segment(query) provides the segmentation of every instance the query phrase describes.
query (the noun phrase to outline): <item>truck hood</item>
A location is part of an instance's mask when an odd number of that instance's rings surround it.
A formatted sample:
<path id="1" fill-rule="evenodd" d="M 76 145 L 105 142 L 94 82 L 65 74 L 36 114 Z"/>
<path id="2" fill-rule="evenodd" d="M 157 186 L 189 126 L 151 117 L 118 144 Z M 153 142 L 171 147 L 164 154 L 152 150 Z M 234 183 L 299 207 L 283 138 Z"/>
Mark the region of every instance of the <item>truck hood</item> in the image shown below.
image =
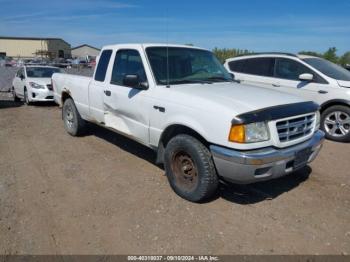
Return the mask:
<path id="1" fill-rule="evenodd" d="M 187 106 L 195 107 L 203 111 L 228 110 L 232 113 L 239 114 L 274 106 L 294 103 L 305 102 L 306 100 L 296 96 L 272 90 L 246 85 L 235 83 L 228 83 L 203 84 L 197 84 L 175 85 L 170 87 L 171 91 L 176 93 L 173 97 L 179 99 L 180 97 L 180 101 L 172 101 Z"/>
<path id="2" fill-rule="evenodd" d="M 347 88 L 350 88 L 350 81 L 346 81 L 338 80 L 337 81 L 339 85 L 339 86 Z"/>
<path id="3" fill-rule="evenodd" d="M 33 82 L 41 85 L 47 86 L 45 85 L 51 84 L 51 78 L 29 78 L 28 76 L 27 80 L 28 84 L 29 82 Z"/>

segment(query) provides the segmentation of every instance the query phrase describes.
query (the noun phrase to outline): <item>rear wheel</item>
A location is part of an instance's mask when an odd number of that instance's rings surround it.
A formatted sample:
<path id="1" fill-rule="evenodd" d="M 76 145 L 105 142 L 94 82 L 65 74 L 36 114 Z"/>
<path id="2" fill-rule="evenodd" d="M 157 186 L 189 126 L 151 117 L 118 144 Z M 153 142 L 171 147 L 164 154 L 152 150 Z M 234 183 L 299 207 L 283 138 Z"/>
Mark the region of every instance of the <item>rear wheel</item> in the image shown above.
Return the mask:
<path id="1" fill-rule="evenodd" d="M 340 105 L 336 105 L 328 108 L 322 114 L 321 128 L 325 132 L 328 139 L 340 142 L 350 142 L 350 107 Z"/>
<path id="2" fill-rule="evenodd" d="M 70 98 L 69 98 L 65 100 L 62 110 L 64 125 L 65 128 L 68 133 L 73 136 L 77 136 L 81 135 L 85 132 L 86 126 L 85 120 L 82 119 L 75 105 L 74 101 Z"/>
<path id="3" fill-rule="evenodd" d="M 199 202 L 209 198 L 216 192 L 219 182 L 210 151 L 199 141 L 195 138 L 188 135 L 179 135 L 171 139 L 166 146 L 164 158 L 165 171 L 169 182 L 174 191 L 180 196 L 185 199 L 194 202 Z"/>

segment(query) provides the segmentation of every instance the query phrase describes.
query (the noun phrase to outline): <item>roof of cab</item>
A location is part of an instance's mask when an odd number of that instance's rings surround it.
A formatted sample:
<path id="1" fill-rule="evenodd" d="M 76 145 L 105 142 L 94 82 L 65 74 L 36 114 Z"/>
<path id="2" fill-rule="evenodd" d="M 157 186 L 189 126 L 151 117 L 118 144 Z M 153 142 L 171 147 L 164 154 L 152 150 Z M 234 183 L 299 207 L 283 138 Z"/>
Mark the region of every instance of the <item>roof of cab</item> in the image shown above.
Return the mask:
<path id="1" fill-rule="evenodd" d="M 108 45 L 103 47 L 102 50 L 109 49 L 128 48 L 136 48 L 159 47 L 170 47 L 189 48 L 203 50 L 210 51 L 207 49 L 194 46 L 186 45 L 173 44 L 159 43 L 125 43 L 127 44 L 122 44 Z"/>

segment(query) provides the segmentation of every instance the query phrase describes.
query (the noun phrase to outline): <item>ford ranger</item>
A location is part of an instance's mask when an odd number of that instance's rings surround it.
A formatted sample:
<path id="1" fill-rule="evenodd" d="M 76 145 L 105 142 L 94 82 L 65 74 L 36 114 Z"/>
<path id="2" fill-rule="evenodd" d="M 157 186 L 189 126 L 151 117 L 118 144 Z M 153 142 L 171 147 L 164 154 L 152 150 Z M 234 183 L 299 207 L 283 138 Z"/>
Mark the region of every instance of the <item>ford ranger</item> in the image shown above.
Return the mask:
<path id="1" fill-rule="evenodd" d="M 316 157 L 322 145 L 324 134 L 319 128 L 320 117 L 317 104 L 292 95 L 237 83 L 210 51 L 200 48 L 177 45 L 151 44 L 125 44 L 106 46 L 102 49 L 97 61 L 97 66 L 92 78 L 55 73 L 52 78 L 55 100 L 62 108 L 62 117 L 66 131 L 73 136 L 82 135 L 86 127 L 86 121 L 95 123 L 127 136 L 157 151 L 157 163 L 162 163 L 170 185 L 178 195 L 190 201 L 199 202 L 212 196 L 217 189 L 220 180 L 245 184 L 281 177 L 305 166 Z"/>

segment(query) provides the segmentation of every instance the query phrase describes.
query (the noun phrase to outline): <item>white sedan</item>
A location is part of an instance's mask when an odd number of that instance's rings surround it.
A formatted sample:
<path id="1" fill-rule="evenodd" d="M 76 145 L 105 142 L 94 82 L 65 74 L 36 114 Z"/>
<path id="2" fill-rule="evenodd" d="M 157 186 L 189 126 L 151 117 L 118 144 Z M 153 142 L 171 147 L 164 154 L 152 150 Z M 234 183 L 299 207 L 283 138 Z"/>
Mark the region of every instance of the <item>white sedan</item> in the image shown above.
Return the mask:
<path id="1" fill-rule="evenodd" d="M 23 99 L 26 104 L 33 102 L 54 101 L 53 89 L 51 83 L 51 78 L 54 73 L 58 73 L 62 71 L 59 68 L 46 66 L 25 66 L 20 68 L 17 72 L 12 84 L 12 91 L 15 102 Z"/>

